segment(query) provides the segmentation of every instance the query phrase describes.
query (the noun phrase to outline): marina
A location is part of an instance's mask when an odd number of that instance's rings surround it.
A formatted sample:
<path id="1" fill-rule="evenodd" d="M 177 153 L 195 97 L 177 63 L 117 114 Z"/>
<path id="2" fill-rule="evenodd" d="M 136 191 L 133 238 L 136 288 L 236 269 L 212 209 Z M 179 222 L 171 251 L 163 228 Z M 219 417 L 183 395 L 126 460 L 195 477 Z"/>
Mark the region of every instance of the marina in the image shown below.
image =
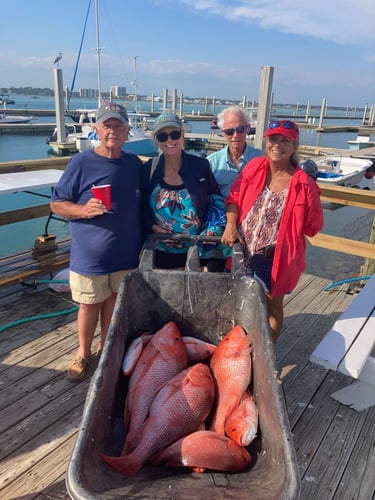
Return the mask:
<path id="1" fill-rule="evenodd" d="M 0 493 L 3 500 L 52 498 L 67 499 L 66 472 L 77 437 L 86 397 L 90 392 L 90 381 L 101 360 L 94 356 L 88 375 L 78 386 L 66 380 L 66 367 L 77 347 L 76 304 L 71 300 L 70 293 L 52 288 L 55 274 L 69 265 L 69 240 L 66 233 L 59 234 L 52 222 L 49 231 L 45 230 L 49 212 L 48 204 L 24 203 L 23 208 L 16 207 L 16 202 L 23 193 L 11 194 L 14 189 L 4 182 L 2 229 L 25 224 L 29 235 L 29 248 L 0 257 L 1 280 L 0 285 L 1 336 L 0 341 L 1 364 L 0 443 Z M 335 208 L 324 213 L 328 218 L 324 230 L 308 246 L 308 268 L 294 291 L 285 299 L 285 320 L 281 336 L 275 347 L 275 359 L 278 383 L 282 384 L 287 414 L 296 455 L 301 499 L 369 500 L 375 491 L 373 443 L 375 439 L 375 405 L 357 411 L 331 396 L 349 385 L 354 381 L 347 374 L 318 365 L 310 360 L 311 355 L 340 317 L 359 295 L 346 279 L 360 273 L 357 258 L 375 260 L 374 244 L 369 242 L 369 232 L 363 240 L 356 232 L 346 236 L 344 229 L 350 221 L 358 228 L 358 216 L 374 217 L 375 191 L 320 184 L 323 203 L 332 203 Z M 30 159 L 30 145 L 27 160 L 22 160 L 19 155 L 11 161 L 0 161 L 0 174 L 29 173 L 45 170 L 62 171 L 70 157 L 50 157 Z M 230 478 L 225 474 L 206 473 L 204 481 L 211 486 L 204 493 L 209 499 L 230 496 Z M 194 130 L 186 137 L 205 149 L 212 140 L 212 147 L 222 147 L 224 139 Z M 301 146 L 301 155 L 337 154 L 337 148 L 326 148 L 316 143 Z M 157 479 L 144 478 L 144 487 L 155 493 L 154 498 L 177 498 L 179 495 L 158 496 Z M 340 150 L 342 155 L 374 158 L 374 147 L 358 151 Z M 131 497 L 144 499 L 142 481 L 136 478 L 131 484 Z M 57 235 L 56 240 L 39 242 L 42 248 L 41 253 L 35 252 L 36 236 L 50 232 Z M 47 179 L 41 193 L 47 198 L 53 179 Z M 176 475 L 173 471 L 168 477 L 172 492 Z M 8 136 L 11 141 L 25 141 L 23 135 Z M 192 120 L 193 124 L 208 128 L 208 122 Z M 333 279 L 344 281 L 327 291 Z M 43 138 L 30 136 L 28 145 Z M 314 265 L 310 252 L 318 250 Z M 370 358 L 375 356 L 375 348 L 370 346 Z M 326 273 L 325 265 L 330 267 L 333 274 Z M 24 190 L 30 187 L 25 176 Z M 306 128 L 302 133 L 317 133 Z M 100 336 L 96 331 L 94 347 Z M 365 296 L 367 304 L 374 298 Z M 0 140 L 9 140 L 6 134 Z M 3 241 L 10 237 L 2 236 Z"/>
<path id="2" fill-rule="evenodd" d="M 3 20 L 2 81 L 0 94 L 0 192 L 0 500 L 196 500 L 375 500 L 375 156 L 374 31 L 375 13 L 372 2 L 294 2 L 292 13 L 269 2 L 183 2 L 92 0 L 29 4 L 19 0 L 2 3 Z M 223 180 L 229 180 L 231 165 L 225 164 L 227 141 L 235 159 L 242 148 L 235 146 L 238 138 L 269 156 L 270 168 L 262 193 L 278 210 L 266 210 L 255 203 L 246 218 L 247 205 L 253 203 L 250 191 L 263 189 L 249 168 L 249 192 L 238 194 L 248 238 L 275 273 L 291 283 L 297 268 L 301 273 L 277 306 L 283 307 L 281 335 L 273 342 L 271 311 L 258 276 L 245 275 L 243 248 L 236 242 L 228 272 L 210 272 L 212 266 L 200 267 L 197 235 L 183 269 L 154 269 L 151 236 L 143 246 L 138 264 L 123 278 L 105 341 L 108 308 L 80 307 L 69 289 L 69 271 L 81 268 L 76 261 L 91 263 L 90 255 L 107 242 L 104 260 L 115 264 L 117 247 L 106 230 L 116 226 L 113 235 L 131 246 L 120 257 L 129 258 L 131 249 L 141 238 L 136 204 L 144 210 L 144 183 L 150 182 L 160 151 L 172 156 L 161 161 L 150 187 L 157 210 L 168 186 L 183 179 L 187 193 L 194 178 L 199 184 L 193 206 L 208 220 L 205 187 L 215 188 L 206 159 L 212 152 L 222 150 L 214 157 L 224 163 Z M 154 447 L 151 453 L 148 424 L 133 431 L 134 408 L 128 397 L 134 387 L 137 405 L 144 406 L 158 375 L 166 376 L 181 350 L 183 364 L 195 361 L 187 350 L 173 326 L 174 354 L 156 370 L 142 362 L 144 386 L 123 365 L 133 339 L 149 341 L 148 332 L 157 332 L 166 321 L 173 321 L 183 334 L 226 347 L 214 358 L 199 367 L 198 385 L 210 390 L 195 415 L 185 384 L 178 402 L 158 401 L 143 417 L 153 420 Z M 215 440 L 201 434 L 192 451 L 175 442 L 172 452 L 166 448 L 177 436 L 198 428 L 202 422 L 216 428 L 217 411 L 223 399 L 214 364 L 228 355 L 228 342 L 220 342 L 231 328 L 240 334 L 243 347 L 236 349 L 231 368 L 238 371 L 245 360 L 244 384 L 221 366 L 224 386 L 231 385 L 227 400 L 251 392 L 256 416 L 251 429 L 254 440 L 229 457 L 230 439 L 218 453 Z M 121 134 L 127 133 L 114 119 L 115 107 L 125 126 L 128 120 L 122 105 L 130 118 L 140 117 L 139 135 L 151 142 L 153 150 L 133 150 L 152 170 L 143 172 L 141 185 L 133 168 L 130 173 L 135 185 L 130 191 L 119 161 L 94 162 L 81 174 L 78 153 L 97 144 L 95 120 L 112 116 L 112 121 L 99 126 L 102 153 L 118 157 Z M 184 121 L 183 133 L 170 130 L 152 130 L 159 115 L 169 110 Z M 111 214 L 89 221 L 90 217 L 103 213 L 102 205 L 90 197 L 112 185 Z M 233 414 L 226 411 L 219 429 L 229 435 L 248 423 L 242 415 L 230 423 Z M 76 199 L 76 180 L 81 184 L 79 204 L 91 199 L 85 209 L 53 203 L 56 215 L 51 212 L 51 199 Z M 235 103 L 248 111 L 249 118 L 221 120 L 220 112 Z M 86 349 L 85 328 L 98 319 L 91 350 Z M 77 260 L 70 236 L 79 233 L 83 245 Z M 169 215 L 181 215 L 174 196 L 165 203 Z M 258 233 L 250 234 L 256 212 L 266 215 L 257 226 Z M 197 214 L 186 204 L 183 228 Z M 65 188 L 56 187 L 72 158 Z M 114 457 L 135 448 L 135 455 L 120 461 Z M 189 469 L 190 451 L 204 456 L 201 464 L 194 458 Z M 182 150 L 195 155 L 188 170 Z M 298 168 L 313 164 L 309 180 Z M 273 140 L 263 137 L 267 129 L 280 132 Z M 65 217 L 85 217 L 80 224 L 70 224 Z M 207 168 L 205 176 L 195 174 L 195 164 Z M 134 220 L 126 225 L 125 201 Z M 71 381 L 76 366 L 80 382 Z M 165 186 L 158 181 L 163 165 Z M 252 165 L 268 165 L 259 157 Z M 181 234 L 168 242 L 186 240 Z M 130 140 L 120 146 L 127 152 Z M 161 356 L 170 350 L 163 344 Z"/>

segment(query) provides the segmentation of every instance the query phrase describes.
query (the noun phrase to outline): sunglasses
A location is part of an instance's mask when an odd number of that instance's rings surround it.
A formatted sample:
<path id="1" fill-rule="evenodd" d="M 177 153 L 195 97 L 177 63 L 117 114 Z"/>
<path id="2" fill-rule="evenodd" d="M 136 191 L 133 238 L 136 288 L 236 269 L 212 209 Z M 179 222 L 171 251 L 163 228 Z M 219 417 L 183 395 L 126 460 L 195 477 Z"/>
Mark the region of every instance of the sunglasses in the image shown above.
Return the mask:
<path id="1" fill-rule="evenodd" d="M 244 125 L 236 128 L 232 128 L 223 130 L 223 133 L 228 136 L 233 136 L 236 131 L 238 134 L 242 134 L 246 132 L 247 132 L 249 126 L 248 125 Z"/>
<path id="2" fill-rule="evenodd" d="M 287 120 L 274 120 L 269 123 L 269 128 L 271 129 L 275 129 L 281 127 L 285 129 L 289 130 L 293 129 L 298 131 L 298 127 L 294 122 Z"/>
<path id="3" fill-rule="evenodd" d="M 181 137 L 182 131 L 180 130 L 174 130 L 169 134 L 166 132 L 161 132 L 157 134 L 156 135 L 157 140 L 160 142 L 165 142 L 170 138 L 173 140 L 179 140 Z"/>

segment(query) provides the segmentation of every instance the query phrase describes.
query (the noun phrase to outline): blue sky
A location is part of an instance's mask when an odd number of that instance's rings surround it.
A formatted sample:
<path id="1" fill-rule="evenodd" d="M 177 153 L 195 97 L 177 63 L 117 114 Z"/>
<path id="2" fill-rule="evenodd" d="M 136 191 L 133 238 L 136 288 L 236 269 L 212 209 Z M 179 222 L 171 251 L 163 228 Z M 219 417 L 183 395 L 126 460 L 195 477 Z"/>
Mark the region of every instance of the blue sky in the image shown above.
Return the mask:
<path id="1" fill-rule="evenodd" d="M 265 65 L 274 67 L 273 90 L 275 103 L 321 104 L 323 98 L 332 106 L 370 106 L 375 103 L 375 0 L 239 0 L 99 0 L 102 89 L 107 91 L 111 85 L 126 86 L 130 92 L 134 74 L 134 57 L 137 57 L 138 93 L 162 95 L 164 88 L 177 89 L 178 95 L 241 99 L 245 95 L 250 101 L 258 98 L 261 70 Z M 1 3 L 2 22 L 0 32 L 0 87 L 15 86 L 53 87 L 53 61 L 58 52 L 64 53 L 60 66 L 63 70 L 64 85 L 71 85 L 89 0 L 14 0 Z M 80 87 L 97 88 L 95 6 L 93 0 L 75 86 L 75 91 Z"/>

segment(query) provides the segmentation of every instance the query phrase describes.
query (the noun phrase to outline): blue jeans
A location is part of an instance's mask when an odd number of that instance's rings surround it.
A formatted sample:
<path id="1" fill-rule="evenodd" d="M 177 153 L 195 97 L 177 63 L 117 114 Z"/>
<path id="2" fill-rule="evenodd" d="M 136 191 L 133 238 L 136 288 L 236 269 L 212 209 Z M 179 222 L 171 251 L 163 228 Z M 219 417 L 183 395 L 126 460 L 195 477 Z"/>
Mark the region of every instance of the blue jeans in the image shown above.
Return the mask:
<path id="1" fill-rule="evenodd" d="M 266 257 L 262 255 L 254 255 L 249 263 L 246 268 L 246 274 L 255 278 L 259 281 L 262 286 L 267 293 L 271 293 L 271 271 L 273 263 L 273 257 Z"/>

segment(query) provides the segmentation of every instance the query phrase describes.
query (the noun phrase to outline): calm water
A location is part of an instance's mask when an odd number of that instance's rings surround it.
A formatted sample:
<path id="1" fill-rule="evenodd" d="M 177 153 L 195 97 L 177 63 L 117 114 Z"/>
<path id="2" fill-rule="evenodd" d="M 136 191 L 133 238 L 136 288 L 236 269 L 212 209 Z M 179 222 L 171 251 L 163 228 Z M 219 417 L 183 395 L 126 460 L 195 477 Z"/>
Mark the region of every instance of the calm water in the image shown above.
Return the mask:
<path id="1" fill-rule="evenodd" d="M 360 240 L 365 239 L 372 220 L 370 216 L 371 211 L 350 207 L 336 206 L 324 208 L 325 224 L 323 231 L 331 234 L 344 236 Z M 361 262 L 359 258 L 335 252 L 326 251 L 307 246 L 307 272 L 335 280 L 343 279 L 350 276 L 352 272 L 356 272 Z M 5 255 L 32 248 L 36 237 L 44 233 L 46 220 L 41 218 L 6 226 L 0 226 L 0 257 Z M 0 162 L 5 161 L 44 158 L 48 158 L 48 147 L 45 136 L 0 135 Z M 355 139 L 356 133 L 333 133 L 319 134 L 311 130 L 301 129 L 300 144 L 313 145 L 325 147 L 347 148 L 347 140 Z M 12 210 L 45 203 L 44 199 L 23 193 L 1 195 L 0 200 L 0 213 L 5 211 Z M 15 108 L 20 108 L 26 106 L 30 109 L 54 109 L 54 98 L 33 99 L 26 97 L 16 100 Z M 59 238 L 68 234 L 68 224 L 56 221 L 51 221 L 48 230 Z M 210 133 L 210 122 L 192 121 L 193 132 L 200 133 Z M 94 101 L 77 100 L 71 104 L 72 109 L 78 107 L 95 107 Z M 194 110 L 194 114 L 204 111 L 204 107 L 196 105 L 185 105 L 184 111 L 190 113 Z M 362 116 L 340 123 L 351 124 L 356 124 L 360 123 Z M 54 117 L 44 117 L 33 120 L 43 122 L 55 122 Z M 150 104 L 141 102 L 141 109 L 146 112 L 150 110 Z M 223 108 L 218 106 L 214 109 L 217 113 Z M 341 110 L 342 115 L 346 116 L 347 110 Z M 42 194 L 49 194 L 49 190 L 43 190 Z M 326 118 L 323 123 L 329 123 L 330 119 Z M 7 112 L 11 115 L 11 105 Z M 299 116 L 302 118 L 305 115 L 301 112 Z M 132 102 L 127 107 L 131 110 Z M 339 114 L 335 109 L 335 115 Z"/>

